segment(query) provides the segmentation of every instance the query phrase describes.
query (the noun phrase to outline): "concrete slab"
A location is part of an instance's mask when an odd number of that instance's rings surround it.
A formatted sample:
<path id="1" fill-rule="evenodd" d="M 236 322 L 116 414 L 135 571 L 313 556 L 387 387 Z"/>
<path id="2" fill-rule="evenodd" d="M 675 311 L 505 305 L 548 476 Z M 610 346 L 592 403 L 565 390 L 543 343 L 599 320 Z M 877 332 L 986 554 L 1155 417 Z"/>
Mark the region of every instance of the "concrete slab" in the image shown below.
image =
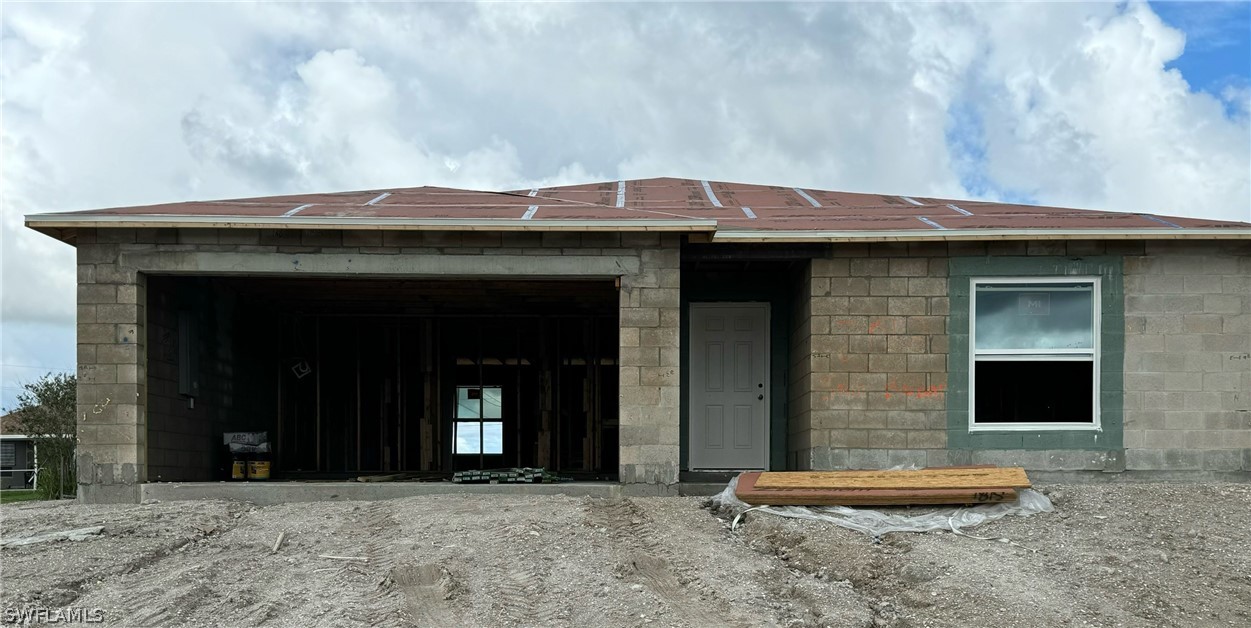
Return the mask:
<path id="1" fill-rule="evenodd" d="M 1208 483 L 1217 482 L 1240 483 L 1251 483 L 1251 472 L 1243 471 L 1224 472 L 1208 471 L 1138 471 L 1134 470 L 1119 472 L 1078 471 L 1031 471 L 1027 473 L 1034 485 L 1051 484 L 1092 484 L 1173 482 L 1180 483 Z"/>
<path id="2" fill-rule="evenodd" d="M 578 482 L 555 484 L 456 484 L 448 482 L 226 482 L 148 483 L 140 485 L 140 499 L 166 501 L 209 499 L 239 500 L 262 504 L 321 501 L 369 501 L 427 495 L 451 494 L 464 495 L 560 495 L 614 499 L 626 496 L 675 496 L 681 494 L 709 494 L 706 487 L 692 487 L 693 493 L 682 492 L 678 486 L 623 484 L 608 482 Z"/>
<path id="3" fill-rule="evenodd" d="M 721 493 L 726 487 L 729 482 L 683 482 L 678 485 L 679 494 L 685 496 L 712 496 Z"/>

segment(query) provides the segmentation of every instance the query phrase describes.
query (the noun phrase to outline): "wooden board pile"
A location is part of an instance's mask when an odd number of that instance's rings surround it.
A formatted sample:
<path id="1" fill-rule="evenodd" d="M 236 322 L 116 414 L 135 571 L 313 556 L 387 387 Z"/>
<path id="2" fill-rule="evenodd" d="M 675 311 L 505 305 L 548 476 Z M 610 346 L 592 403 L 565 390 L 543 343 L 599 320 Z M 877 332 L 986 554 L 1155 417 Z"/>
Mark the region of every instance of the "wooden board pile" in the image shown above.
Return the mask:
<path id="1" fill-rule="evenodd" d="M 971 467 L 947 467 L 910 470 L 816 471 L 792 472 L 759 472 L 745 473 L 739 476 L 736 495 L 741 501 L 753 505 L 787 505 L 810 506 L 832 505 L 857 506 L 959 504 L 972 504 L 1010 502 L 1018 500 L 1018 490 L 1032 486 L 1022 467 L 975 466 Z"/>

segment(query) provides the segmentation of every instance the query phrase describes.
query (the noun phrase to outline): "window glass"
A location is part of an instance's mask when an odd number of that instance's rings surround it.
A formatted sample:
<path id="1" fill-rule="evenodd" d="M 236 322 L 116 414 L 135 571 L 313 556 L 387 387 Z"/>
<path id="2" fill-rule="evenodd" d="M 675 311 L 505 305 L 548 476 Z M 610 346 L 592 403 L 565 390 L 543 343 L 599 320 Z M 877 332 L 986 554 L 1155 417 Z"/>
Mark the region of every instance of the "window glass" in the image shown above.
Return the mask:
<path id="1" fill-rule="evenodd" d="M 986 360 L 976 362 L 975 416 L 978 424 L 1049 423 L 1093 423 L 1093 362 L 1086 360 Z"/>
<path id="2" fill-rule="evenodd" d="M 12 467 L 15 466 L 15 443 L 9 442 L 0 443 L 0 465 L 8 467 Z"/>
<path id="3" fill-rule="evenodd" d="M 477 454 L 482 453 L 481 448 L 481 442 L 480 423 L 476 421 L 470 422 L 457 422 L 455 432 L 455 453 L 460 454 Z"/>
<path id="4" fill-rule="evenodd" d="M 1092 349 L 1094 344 L 1093 323 L 1093 286 L 1089 284 L 1048 284 L 1026 285 L 1016 284 L 1011 286 L 987 285 L 976 285 L 975 336 L 975 350 L 1003 350 Z"/>
<path id="5" fill-rule="evenodd" d="M 498 419 L 502 418 L 502 409 L 503 395 L 501 387 L 487 387 L 482 389 L 482 417 L 488 419 Z"/>
<path id="6" fill-rule="evenodd" d="M 503 454 L 503 424 L 500 422 L 484 422 L 482 425 L 482 453 L 487 454 Z"/>
<path id="7" fill-rule="evenodd" d="M 480 418 L 481 401 L 480 398 L 480 389 L 475 387 L 457 387 L 457 399 L 456 418 L 461 419 L 475 419 Z"/>

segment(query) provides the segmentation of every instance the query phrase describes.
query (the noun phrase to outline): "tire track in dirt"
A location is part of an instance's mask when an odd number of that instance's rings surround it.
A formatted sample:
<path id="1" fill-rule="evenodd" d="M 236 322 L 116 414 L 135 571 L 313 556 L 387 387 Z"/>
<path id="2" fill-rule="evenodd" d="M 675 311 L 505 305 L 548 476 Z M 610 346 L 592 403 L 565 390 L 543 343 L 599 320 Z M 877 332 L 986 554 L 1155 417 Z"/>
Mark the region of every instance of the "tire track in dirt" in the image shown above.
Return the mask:
<path id="1" fill-rule="evenodd" d="M 166 551 L 166 555 L 178 553 L 178 560 L 163 561 L 154 569 L 157 559 L 149 559 L 131 571 L 137 575 L 113 584 L 126 590 L 119 608 L 125 609 L 124 626 L 200 625 L 206 621 L 215 623 L 228 616 L 234 625 L 261 626 L 280 618 L 292 601 L 241 583 L 265 581 L 267 570 L 276 568 L 267 545 L 256 549 L 256 560 L 239 562 L 238 548 L 228 541 L 223 545 L 193 544 L 189 541 Z M 393 561 L 389 545 L 397 532 L 396 523 L 385 506 L 372 502 L 364 509 L 362 521 L 342 524 L 332 536 L 353 542 L 364 534 L 368 539 L 363 548 L 346 553 L 365 556 L 365 563 L 347 562 L 335 564 L 342 576 L 364 573 L 364 587 L 345 582 L 343 593 L 362 614 L 361 621 L 369 625 L 399 626 L 397 608 L 387 602 L 385 592 L 380 590 Z M 345 553 L 337 548 L 332 553 Z"/>
<path id="2" fill-rule="evenodd" d="M 697 626 L 747 626 L 751 624 L 724 611 L 730 606 L 709 586 L 698 577 L 696 570 L 685 564 L 656 529 L 649 516 L 629 498 L 617 500 L 586 499 L 585 521 L 595 529 L 603 528 L 612 540 L 634 550 L 632 558 L 626 563 L 617 566 L 618 573 L 625 577 L 635 579 L 649 589 L 678 615 L 685 624 Z"/>
<path id="3" fill-rule="evenodd" d="M 220 574 L 219 560 L 201 566 L 176 568 L 178 586 L 171 588 L 168 583 L 172 557 L 184 558 L 185 553 L 204 549 L 198 542 L 209 541 L 238 526 L 238 519 L 228 528 L 216 528 L 200 537 L 188 539 L 148 554 L 126 564 L 115 577 L 107 581 L 109 586 L 123 586 L 126 592 L 121 607 L 127 614 L 120 618 L 129 626 L 168 626 L 175 622 L 172 613 L 187 614 L 217 599 L 208 583 L 218 578 Z M 185 560 L 183 562 L 195 565 L 195 561 Z"/>
<path id="4" fill-rule="evenodd" d="M 299 591 L 268 589 L 264 583 L 270 579 L 271 570 L 289 568 L 284 555 L 271 556 L 271 539 L 284 529 L 280 522 L 261 517 L 253 520 L 238 519 L 227 529 L 218 529 L 208 536 L 228 535 L 211 543 L 186 543 L 166 553 L 177 553 L 177 558 L 162 562 L 159 569 L 144 569 L 133 581 L 118 583 L 129 592 L 120 608 L 127 609 L 124 619 L 127 626 L 220 625 L 226 617 L 225 625 L 263 626 L 282 619 L 293 606 L 308 601 Z M 353 572 L 363 571 L 370 564 L 379 563 L 384 571 L 389 565 L 390 557 L 379 545 L 385 541 L 376 531 L 394 528 L 394 521 L 385 521 L 386 511 L 365 508 L 363 525 L 343 524 L 332 536 L 352 540 L 363 532 L 371 539 L 366 545 L 367 564 L 349 563 L 334 565 Z M 363 601 L 372 589 L 349 586 L 344 588 L 349 598 L 359 590 L 357 609 L 363 609 L 368 618 L 386 618 L 386 611 L 377 612 Z M 252 527 L 252 532 L 241 537 L 227 534 L 240 527 Z M 247 552 L 248 559 L 240 560 L 240 552 Z M 257 545 L 257 536 L 265 539 Z M 380 579 L 370 582 L 370 586 L 377 584 Z M 265 531 L 258 535 L 257 527 Z"/>
<path id="5" fill-rule="evenodd" d="M 245 602 L 242 611 L 232 611 L 232 615 L 238 614 L 239 625 L 252 626 L 261 626 L 280 616 L 281 610 L 278 605 L 271 601 L 262 598 L 262 594 L 252 587 L 245 587 L 239 591 L 234 599 Z"/>
<path id="6" fill-rule="evenodd" d="M 80 598 L 90 594 L 93 589 L 100 589 L 115 580 L 147 569 L 166 557 L 192 542 L 194 539 L 187 539 L 170 546 L 144 553 L 133 560 L 120 564 L 103 574 L 60 581 L 44 590 L 49 591 L 57 591 L 60 596 L 55 606 L 69 606 Z M 150 581 L 157 577 L 155 570 L 149 570 L 137 579 L 140 583 Z"/>
<path id="7" fill-rule="evenodd" d="M 362 568 L 375 583 L 360 601 L 366 612 L 366 619 L 370 628 L 406 628 L 410 626 L 452 626 L 458 624 L 455 611 L 447 602 L 454 590 L 451 573 L 437 564 L 396 563 L 396 556 L 400 549 L 401 526 L 392 513 L 395 504 L 387 500 L 369 501 L 364 508 L 363 532 L 369 536 L 363 554 L 367 561 Z"/>
<path id="8" fill-rule="evenodd" d="M 199 608 L 219 601 L 210 584 L 223 578 L 221 560 L 195 565 L 195 561 L 187 560 L 195 566 L 177 568 L 174 572 L 177 578 L 171 578 L 171 573 L 164 569 L 165 564 L 152 565 L 141 571 L 139 577 L 125 582 L 125 590 L 129 592 L 121 606 L 127 610 L 126 625 L 143 626 L 167 626 L 176 623 L 175 614 L 184 616 L 191 615 Z M 179 583 L 171 587 L 170 580 Z"/>
<path id="9" fill-rule="evenodd" d="M 502 617 L 512 624 L 523 626 L 550 626 L 558 622 L 562 609 L 549 603 L 555 601 L 546 596 L 548 574 L 546 569 L 536 569 L 533 561 L 518 561 L 503 568 L 502 572 L 494 580 L 497 584 L 495 605 L 500 609 Z"/>
<path id="10" fill-rule="evenodd" d="M 400 564 L 390 569 L 390 580 L 399 591 L 410 625 L 417 626 L 449 626 L 462 625 L 456 613 L 447 602 L 454 589 L 451 573 L 437 564 L 426 564 Z"/>

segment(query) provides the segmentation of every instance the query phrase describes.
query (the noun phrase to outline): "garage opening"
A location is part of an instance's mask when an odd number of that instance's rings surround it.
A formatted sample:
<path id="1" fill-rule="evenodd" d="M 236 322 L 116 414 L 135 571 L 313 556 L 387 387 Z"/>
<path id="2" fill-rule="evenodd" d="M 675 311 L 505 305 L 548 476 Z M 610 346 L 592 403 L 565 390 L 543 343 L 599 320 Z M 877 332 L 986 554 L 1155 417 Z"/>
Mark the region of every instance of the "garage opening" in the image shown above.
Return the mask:
<path id="1" fill-rule="evenodd" d="M 222 444 L 223 432 L 266 431 L 272 451 L 272 476 L 279 479 L 331 479 L 398 472 L 441 478 L 457 470 L 523 466 L 542 467 L 580 479 L 616 479 L 618 426 L 617 408 L 618 296 L 613 281 L 466 279 L 450 280 L 226 278 L 152 276 L 148 278 L 148 468 L 151 481 L 199 481 L 229 477 L 230 458 Z"/>

